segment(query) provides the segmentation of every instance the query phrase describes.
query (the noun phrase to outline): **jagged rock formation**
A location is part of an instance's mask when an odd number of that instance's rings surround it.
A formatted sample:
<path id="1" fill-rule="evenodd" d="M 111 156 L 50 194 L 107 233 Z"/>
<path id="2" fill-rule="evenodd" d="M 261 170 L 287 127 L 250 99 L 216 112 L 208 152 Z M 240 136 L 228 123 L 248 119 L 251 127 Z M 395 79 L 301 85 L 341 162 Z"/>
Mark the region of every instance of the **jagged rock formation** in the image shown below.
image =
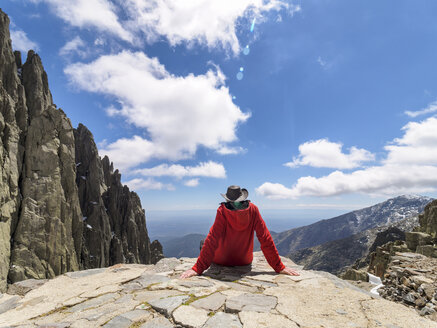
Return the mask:
<path id="1" fill-rule="evenodd" d="M 289 254 L 300 249 L 316 246 L 331 241 L 345 238 L 363 231 L 373 228 L 392 225 L 397 222 L 407 218 L 415 216 L 422 212 L 424 208 L 432 199 L 427 197 L 405 195 L 390 199 L 386 201 L 373 206 L 351 212 L 331 219 L 319 221 L 310 225 L 293 229 L 276 234 L 271 234 L 274 240 L 280 254 L 284 256 L 289 256 Z"/>
<path id="2" fill-rule="evenodd" d="M 424 213 L 423 213 L 419 216 L 419 220 L 420 226 L 419 231 L 429 234 L 434 238 L 437 238 L 437 200 L 434 200 L 434 201 L 428 204 L 425 208 Z"/>
<path id="3" fill-rule="evenodd" d="M 48 83 L 48 78 L 39 56 L 32 51 L 28 53 L 26 62 L 22 65 L 20 52 L 12 52 L 8 17 L 0 10 L 0 159 L 1 163 L 0 180 L 0 292 L 5 291 L 7 281 L 12 283 L 29 278 L 41 279 L 84 268 L 95 268 L 122 262 L 133 263 L 151 263 L 151 251 L 145 223 L 145 215 L 137 195 L 121 184 L 118 169 L 114 173 L 108 158 L 100 159 L 91 133 L 82 124 L 74 131 L 69 119 L 63 111 L 54 106 Z M 82 160 L 82 167 L 77 163 Z"/>
<path id="4" fill-rule="evenodd" d="M 96 269 L 65 274 L 38 286 L 29 284 L 16 289 L 20 294 L 3 295 L 0 299 L 0 309 L 5 310 L 0 315 L 0 325 L 31 327 L 134 327 L 148 328 L 155 327 L 248 327 L 326 328 L 351 327 L 406 327 L 437 328 L 437 323 L 419 315 L 413 310 L 370 294 L 328 273 L 313 271 L 301 271 L 301 276 L 295 277 L 276 274 L 268 265 L 261 252 L 256 252 L 251 267 L 231 267 L 211 266 L 203 275 L 184 280 L 177 279 L 182 272 L 193 265 L 195 258 L 166 258 L 154 265 L 118 265 L 105 269 Z M 286 265 L 296 267 L 289 259 L 282 258 Z"/>

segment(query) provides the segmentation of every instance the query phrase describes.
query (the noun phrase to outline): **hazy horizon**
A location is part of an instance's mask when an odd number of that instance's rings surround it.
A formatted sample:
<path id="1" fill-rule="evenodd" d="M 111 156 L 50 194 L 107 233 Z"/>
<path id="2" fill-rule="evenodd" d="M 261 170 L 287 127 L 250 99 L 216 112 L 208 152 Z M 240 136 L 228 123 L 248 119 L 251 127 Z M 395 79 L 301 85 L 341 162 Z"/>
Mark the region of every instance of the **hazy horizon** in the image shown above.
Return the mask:
<path id="1" fill-rule="evenodd" d="M 214 221 L 216 213 L 216 209 L 209 210 L 157 211 L 146 211 L 146 221 L 149 238 L 152 240 L 164 237 L 181 237 L 191 233 L 207 234 Z M 320 220 L 327 219 L 350 212 L 350 210 L 331 209 L 311 210 L 311 211 L 299 209 L 291 210 L 280 209 L 274 210 L 268 209 L 264 210 L 260 209 L 261 214 L 269 230 L 276 232 L 280 232 L 301 226 L 308 225 Z"/>

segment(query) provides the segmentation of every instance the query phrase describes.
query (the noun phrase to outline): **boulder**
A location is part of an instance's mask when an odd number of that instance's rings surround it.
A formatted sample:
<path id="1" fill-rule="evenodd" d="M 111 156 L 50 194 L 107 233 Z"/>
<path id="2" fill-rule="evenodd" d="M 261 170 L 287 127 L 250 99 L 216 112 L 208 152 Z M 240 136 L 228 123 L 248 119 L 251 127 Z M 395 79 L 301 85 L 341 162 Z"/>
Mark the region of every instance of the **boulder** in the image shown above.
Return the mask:
<path id="1" fill-rule="evenodd" d="M 359 281 L 363 281 L 367 282 L 369 281 L 369 277 L 366 271 L 349 268 L 341 277 L 343 279 L 348 280 Z"/>
<path id="2" fill-rule="evenodd" d="M 406 232 L 405 237 L 406 235 L 406 243 L 409 249 L 416 252 L 417 246 L 421 246 L 431 244 L 432 242 L 432 238 L 429 234 L 421 232 Z"/>

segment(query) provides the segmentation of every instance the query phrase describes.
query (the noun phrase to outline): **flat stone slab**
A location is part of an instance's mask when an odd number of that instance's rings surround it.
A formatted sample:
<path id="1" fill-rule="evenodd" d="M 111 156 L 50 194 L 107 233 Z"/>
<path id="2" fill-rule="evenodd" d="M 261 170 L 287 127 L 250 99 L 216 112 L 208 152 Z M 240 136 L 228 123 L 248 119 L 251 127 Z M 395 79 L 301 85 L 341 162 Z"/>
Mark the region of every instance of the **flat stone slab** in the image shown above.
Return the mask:
<path id="1" fill-rule="evenodd" d="M 262 313 L 250 311 L 241 311 L 238 315 L 244 327 L 268 328 L 272 327 L 279 328 L 299 328 L 299 326 L 294 322 L 290 320 L 283 316 L 275 314 L 267 313 Z"/>
<path id="2" fill-rule="evenodd" d="M 18 303 L 21 299 L 22 298 L 18 296 L 14 296 L 8 297 L 6 300 L 6 296 L 4 297 L 2 297 L 0 304 L 0 314 L 1 314 L 17 307 L 19 303 Z"/>
<path id="3" fill-rule="evenodd" d="M 154 318 L 141 325 L 140 328 L 173 328 L 174 326 L 167 318 L 161 317 L 158 317 Z"/>
<path id="4" fill-rule="evenodd" d="M 183 326 L 183 327 L 196 328 L 201 328 L 208 319 L 208 312 L 202 309 L 195 308 L 189 305 L 182 305 L 175 310 L 172 315 L 174 322 Z"/>
<path id="5" fill-rule="evenodd" d="M 173 258 L 163 258 L 155 264 L 154 271 L 157 272 L 167 272 L 172 271 L 181 264 L 181 261 L 179 259 Z"/>
<path id="6" fill-rule="evenodd" d="M 138 278 L 128 283 L 123 285 L 123 289 L 130 290 L 144 289 L 153 284 L 165 282 L 170 280 L 170 278 L 166 276 L 157 274 L 155 274 L 152 272 L 147 272 L 143 274 Z"/>
<path id="7" fill-rule="evenodd" d="M 122 316 L 117 316 L 104 325 L 103 327 L 108 328 L 129 328 L 132 323 L 132 321 Z"/>
<path id="8" fill-rule="evenodd" d="M 236 313 L 242 311 L 268 312 L 274 308 L 278 302 L 276 297 L 259 294 L 244 293 L 240 295 L 233 297 L 228 298 L 225 303 L 225 311 L 231 313 Z"/>
<path id="9" fill-rule="evenodd" d="M 201 328 L 242 328 L 243 326 L 240 321 L 237 315 L 221 312 L 217 312 L 214 316 L 210 317 L 203 327 Z"/>
<path id="10" fill-rule="evenodd" d="M 83 311 L 90 308 L 94 308 L 106 303 L 114 301 L 115 299 L 119 297 L 119 295 L 115 293 L 109 293 L 86 301 L 69 308 L 66 312 L 72 312 Z"/>
<path id="11" fill-rule="evenodd" d="M 190 305 L 194 307 L 203 309 L 209 311 L 216 311 L 223 306 L 224 303 L 226 299 L 226 296 L 220 293 L 215 293 L 211 295 L 204 298 L 199 299 L 191 303 Z"/>
<path id="12" fill-rule="evenodd" d="M 65 273 L 65 277 L 66 276 L 73 279 L 77 279 L 90 276 L 93 275 L 103 273 L 108 269 L 106 268 L 95 268 L 97 269 L 92 269 L 81 271 L 77 271 Z"/>
<path id="13" fill-rule="evenodd" d="M 136 322 L 142 321 L 147 319 L 151 317 L 151 313 L 149 311 L 141 309 L 137 309 L 132 311 L 124 313 L 119 316 L 121 316 L 130 320 L 135 323 Z"/>
<path id="14" fill-rule="evenodd" d="M 182 293 L 178 291 L 172 290 L 160 290 L 152 291 L 144 290 L 146 291 L 136 292 L 134 298 L 137 300 L 141 302 L 146 302 L 150 303 L 152 301 L 173 296 L 180 296 Z"/>
<path id="15" fill-rule="evenodd" d="M 149 301 L 150 306 L 167 317 L 171 316 L 172 312 L 183 303 L 189 299 L 189 296 L 185 295 L 183 296 L 176 296 L 159 299 L 157 299 Z"/>
<path id="16" fill-rule="evenodd" d="M 249 277 L 245 278 L 244 278 L 239 281 L 240 283 L 249 285 L 249 286 L 265 288 L 271 287 L 275 287 L 278 285 L 275 283 L 269 282 L 261 280 L 250 279 Z"/>

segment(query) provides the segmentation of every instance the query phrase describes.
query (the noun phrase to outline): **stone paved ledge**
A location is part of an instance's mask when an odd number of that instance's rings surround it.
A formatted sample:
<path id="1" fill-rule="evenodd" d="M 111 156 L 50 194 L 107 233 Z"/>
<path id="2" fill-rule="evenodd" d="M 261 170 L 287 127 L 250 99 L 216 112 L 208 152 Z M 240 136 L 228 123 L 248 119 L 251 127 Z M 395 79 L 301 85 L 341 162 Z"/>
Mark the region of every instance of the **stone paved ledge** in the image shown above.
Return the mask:
<path id="1" fill-rule="evenodd" d="M 194 264 L 195 259 L 187 258 L 177 259 L 173 258 L 163 259 L 155 265 L 117 265 L 109 268 L 68 273 L 48 281 L 27 283 L 25 288 L 11 288 L 10 292 L 16 295 L 0 294 L 0 327 L 24 327 L 82 328 L 91 327 L 144 328 L 187 327 L 218 328 L 285 327 L 289 328 L 342 327 L 437 328 L 437 323 L 422 317 L 413 310 L 401 305 L 377 297 L 325 272 L 304 271 L 288 259 L 283 258 L 285 265 L 300 269 L 301 276 L 295 277 L 276 274 L 268 265 L 261 252 L 255 252 L 252 266 L 228 268 L 214 265 L 202 275 L 185 280 L 178 279 L 181 273 Z"/>

